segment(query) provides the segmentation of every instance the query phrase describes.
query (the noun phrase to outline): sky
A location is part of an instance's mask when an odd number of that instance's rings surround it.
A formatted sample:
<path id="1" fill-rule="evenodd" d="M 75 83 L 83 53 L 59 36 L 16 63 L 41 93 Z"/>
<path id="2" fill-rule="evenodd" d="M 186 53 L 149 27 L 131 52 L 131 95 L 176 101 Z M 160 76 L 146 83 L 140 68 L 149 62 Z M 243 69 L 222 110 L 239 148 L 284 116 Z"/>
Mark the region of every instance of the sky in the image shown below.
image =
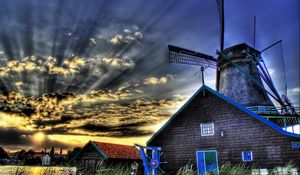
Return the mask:
<path id="1" fill-rule="evenodd" d="M 82 146 L 90 140 L 127 144 L 139 143 L 144 144 L 153 134 L 201 86 L 199 67 L 169 64 L 167 46 L 171 44 L 211 55 L 217 57 L 215 52 L 219 47 L 220 29 L 217 2 L 209 0 L 171 0 L 167 1 L 125 0 L 120 1 L 98 0 L 83 1 L 79 0 L 53 0 L 49 1 L 29 0 L 1 0 L 0 6 L 0 146 L 13 151 L 23 148 L 40 149 L 53 146 L 70 149 L 76 146 Z M 233 0 L 229 1 L 225 0 L 225 48 L 244 42 L 253 47 L 253 16 L 256 15 L 256 49 L 261 50 L 281 39 L 282 43 L 288 90 L 288 96 L 295 106 L 300 106 L 299 57 L 299 1 L 249 0 L 245 1 Z M 262 54 L 275 85 L 280 94 L 284 93 L 284 70 L 279 44 Z M 205 69 L 205 84 L 215 89 L 215 69 Z"/>

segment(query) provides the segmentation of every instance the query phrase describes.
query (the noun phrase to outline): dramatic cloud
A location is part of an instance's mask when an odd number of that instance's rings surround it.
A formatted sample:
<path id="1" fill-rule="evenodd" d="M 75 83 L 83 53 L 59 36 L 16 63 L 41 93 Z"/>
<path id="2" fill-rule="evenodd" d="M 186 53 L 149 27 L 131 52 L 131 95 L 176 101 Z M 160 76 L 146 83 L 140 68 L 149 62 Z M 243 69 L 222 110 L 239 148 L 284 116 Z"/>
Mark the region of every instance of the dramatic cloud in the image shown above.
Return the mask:
<path id="1" fill-rule="evenodd" d="M 170 116 L 186 98 L 175 96 L 170 99 L 149 99 L 143 98 L 137 99 L 132 92 L 126 91 L 99 91 L 91 91 L 90 93 L 81 95 L 70 94 L 45 94 L 40 98 L 27 98 L 18 93 L 13 92 L 5 96 L 0 96 L 0 109 L 2 110 L 1 121 L 2 127 L 10 127 L 25 130 L 35 130 L 42 131 L 48 134 L 66 134 L 98 136 L 129 137 L 127 136 L 143 136 L 152 134 L 154 130 L 145 130 L 145 127 L 156 124 Z"/>
<path id="2" fill-rule="evenodd" d="M 133 68 L 134 66 L 134 62 L 131 60 L 127 59 L 111 58 L 104 58 L 106 57 L 102 58 L 102 62 L 105 64 L 109 65 L 113 67 L 120 68 Z"/>
<path id="3" fill-rule="evenodd" d="M 66 144 L 52 139 L 46 136 L 45 137 L 43 141 L 37 144 L 35 142 L 34 138 L 35 132 L 31 131 L 20 130 L 15 128 L 0 128 L 0 134 L 1 140 L 0 144 L 6 148 L 16 151 L 16 150 L 27 149 L 27 150 L 33 148 L 38 150 L 46 148 L 50 148 L 51 146 L 55 146 L 55 148 L 71 149 L 71 147 L 70 146 Z"/>
<path id="4" fill-rule="evenodd" d="M 293 95 L 299 95 L 300 93 L 300 87 L 295 87 L 297 88 L 290 89 L 289 92 Z"/>
<path id="5" fill-rule="evenodd" d="M 173 76 L 171 75 L 166 75 L 168 76 L 158 77 L 150 77 L 145 79 L 144 84 L 149 85 L 154 85 L 152 86 L 157 85 L 166 84 L 167 82 L 173 79 Z"/>
<path id="6" fill-rule="evenodd" d="M 85 62 L 82 58 L 76 57 L 68 59 L 64 61 L 62 66 L 58 66 L 57 63 L 57 59 L 52 57 L 48 57 L 45 59 L 42 58 L 38 59 L 36 57 L 32 56 L 30 57 L 26 57 L 20 60 L 21 61 L 17 60 L 9 61 L 5 62 L 4 66 L 0 67 L 0 76 L 5 77 L 14 75 L 16 73 L 20 73 L 24 72 L 40 74 L 47 72 L 49 74 L 53 74 L 66 76 L 73 75 L 79 72 L 81 67 L 85 64 Z"/>
<path id="7" fill-rule="evenodd" d="M 139 32 L 138 29 L 136 26 L 131 29 L 124 29 L 122 32 L 122 33 L 117 34 L 110 39 L 110 42 L 115 45 L 118 44 L 125 43 L 129 43 L 134 41 L 138 41 L 142 39 L 143 38 L 143 34 L 140 30 Z"/>
<path id="8" fill-rule="evenodd" d="M 17 88 L 21 88 L 24 84 L 23 82 L 19 81 L 20 82 L 16 82 L 15 85 Z"/>

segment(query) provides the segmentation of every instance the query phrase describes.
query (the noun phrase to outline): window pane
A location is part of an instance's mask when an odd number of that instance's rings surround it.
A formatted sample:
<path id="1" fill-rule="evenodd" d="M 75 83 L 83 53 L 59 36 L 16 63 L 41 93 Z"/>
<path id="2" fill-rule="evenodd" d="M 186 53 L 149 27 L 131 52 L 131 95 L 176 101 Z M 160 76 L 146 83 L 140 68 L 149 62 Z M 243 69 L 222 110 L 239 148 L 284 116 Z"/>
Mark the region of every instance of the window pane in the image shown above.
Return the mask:
<path id="1" fill-rule="evenodd" d="M 207 136 L 214 135 L 214 124 L 212 123 L 202 123 L 201 126 L 201 135 L 203 136 Z"/>

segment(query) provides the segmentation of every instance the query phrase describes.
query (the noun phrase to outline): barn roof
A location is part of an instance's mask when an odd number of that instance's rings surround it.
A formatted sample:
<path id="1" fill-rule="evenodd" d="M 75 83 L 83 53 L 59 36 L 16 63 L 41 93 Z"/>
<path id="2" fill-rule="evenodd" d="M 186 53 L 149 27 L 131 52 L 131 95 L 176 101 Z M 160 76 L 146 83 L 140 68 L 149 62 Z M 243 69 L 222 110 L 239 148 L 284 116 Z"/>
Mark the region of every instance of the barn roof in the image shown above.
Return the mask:
<path id="1" fill-rule="evenodd" d="M 139 152 L 134 146 L 125 145 L 115 144 L 110 143 L 98 142 L 92 141 L 92 143 L 96 145 L 108 158 L 126 159 L 141 159 Z"/>
<path id="2" fill-rule="evenodd" d="M 74 159 L 83 152 L 88 145 L 92 145 L 100 155 L 106 159 L 108 158 L 117 159 L 133 159 L 138 160 L 136 159 L 141 159 L 138 149 L 137 151 L 134 146 L 125 145 L 109 143 L 99 142 L 93 141 L 89 141 L 79 152 L 73 159 Z"/>
<path id="3" fill-rule="evenodd" d="M 206 91 L 210 92 L 219 98 L 225 101 L 241 110 L 248 114 L 252 117 L 256 119 L 283 134 L 288 136 L 300 138 L 300 134 L 291 133 L 284 130 L 282 128 L 275 124 L 271 122 L 259 115 L 248 109 L 240 104 L 225 96 L 216 91 L 205 85 L 204 85 L 176 112 L 157 132 L 147 141 L 147 145 L 160 133 L 171 123 L 173 119 L 177 117 L 181 112 L 184 109 L 195 99 L 198 94 L 204 92 L 202 91 Z"/>

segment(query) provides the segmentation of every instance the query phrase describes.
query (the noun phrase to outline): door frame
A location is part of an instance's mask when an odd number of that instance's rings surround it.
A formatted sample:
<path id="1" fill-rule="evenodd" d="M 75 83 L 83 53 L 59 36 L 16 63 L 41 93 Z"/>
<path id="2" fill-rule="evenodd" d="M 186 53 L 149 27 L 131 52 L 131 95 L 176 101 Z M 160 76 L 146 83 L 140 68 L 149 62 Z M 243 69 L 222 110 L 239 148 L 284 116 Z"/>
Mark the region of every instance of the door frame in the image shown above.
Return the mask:
<path id="1" fill-rule="evenodd" d="M 216 153 L 216 157 L 217 171 L 218 175 L 219 175 L 219 170 L 218 157 L 218 153 L 216 149 L 206 149 L 204 150 L 197 150 L 196 153 L 196 157 L 197 171 L 197 175 L 201 175 L 199 174 L 198 165 L 198 152 L 203 152 L 204 154 L 204 159 L 205 161 L 205 152 L 214 152 Z M 206 173 L 206 165 L 204 161 L 205 172 L 205 175 L 206 175 L 207 171 Z"/>

